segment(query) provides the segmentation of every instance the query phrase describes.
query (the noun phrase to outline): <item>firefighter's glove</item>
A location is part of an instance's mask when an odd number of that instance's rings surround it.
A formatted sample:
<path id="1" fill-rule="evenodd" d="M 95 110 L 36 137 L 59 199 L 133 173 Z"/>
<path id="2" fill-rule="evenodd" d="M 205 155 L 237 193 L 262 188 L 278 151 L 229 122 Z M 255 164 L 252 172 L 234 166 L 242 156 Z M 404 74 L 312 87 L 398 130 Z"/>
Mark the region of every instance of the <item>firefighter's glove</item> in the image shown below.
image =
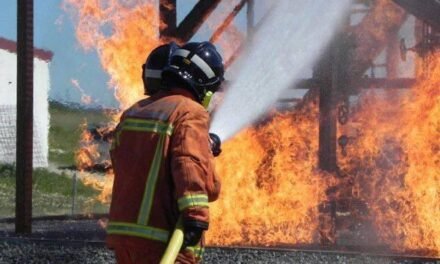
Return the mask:
<path id="1" fill-rule="evenodd" d="M 213 133 L 209 133 L 210 144 L 211 150 L 214 156 L 215 157 L 219 156 L 222 150 L 221 149 L 221 141 L 219 136 Z"/>
<path id="2" fill-rule="evenodd" d="M 189 246 L 194 246 L 198 244 L 201 239 L 203 232 L 204 231 L 208 229 L 208 223 L 199 221 L 184 220 L 183 224 L 184 230 L 184 238 L 182 246 L 182 248 L 185 248 Z"/>

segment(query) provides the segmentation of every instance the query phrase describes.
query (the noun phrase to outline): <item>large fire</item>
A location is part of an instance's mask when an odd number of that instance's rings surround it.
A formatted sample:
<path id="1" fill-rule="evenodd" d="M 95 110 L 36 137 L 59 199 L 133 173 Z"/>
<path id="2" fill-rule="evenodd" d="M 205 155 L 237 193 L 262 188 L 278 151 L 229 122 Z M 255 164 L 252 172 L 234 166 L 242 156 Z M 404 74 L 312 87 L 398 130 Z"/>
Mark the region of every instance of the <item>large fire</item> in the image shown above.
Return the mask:
<path id="1" fill-rule="evenodd" d="M 71 15 L 76 24 L 76 34 L 79 44 L 87 51 L 93 49 L 98 53 L 103 69 L 110 75 L 109 87 L 114 90 L 115 97 L 120 104 L 120 110 L 125 109 L 141 98 L 144 92 L 141 77 L 141 66 L 152 49 L 171 39 L 163 40 L 159 38 L 159 28 L 165 26 L 160 24 L 156 1 L 152 0 L 138 1 L 128 1 L 64 0 L 62 8 Z M 91 134 L 87 129 L 87 124 L 83 124 L 81 128 L 83 132 L 79 150 L 76 153 L 77 166 L 82 171 L 94 166 L 101 157 L 98 146 L 99 142 L 94 141 Z M 110 203 L 113 177 L 111 171 L 107 171 L 104 180 L 89 176 L 84 173 L 82 179 L 87 183 L 101 190 L 100 201 Z M 226 59 L 233 55 L 234 49 L 242 39 L 240 32 L 231 24 L 219 40 Z M 107 129 L 114 128 L 120 116 L 120 112 L 110 114 L 114 121 L 107 125 Z M 224 16 L 230 11 L 226 5 L 217 11 L 214 20 L 220 16 Z M 72 81 L 74 87 L 79 88 L 78 81 Z M 218 23 L 208 22 L 208 26 L 213 27 Z M 230 5 L 237 0 L 229 0 Z"/>
<path id="2" fill-rule="evenodd" d="M 352 118 L 360 127 L 359 135 L 349 146 L 345 157 L 340 157 L 340 165 L 352 178 L 354 182 L 354 192 L 358 197 L 367 202 L 375 226 L 380 238 L 397 250 L 427 250 L 426 254 L 439 254 L 440 250 L 440 94 L 440 52 L 431 56 L 431 63 L 427 72 L 418 76 L 418 83 L 409 91 L 390 91 L 386 93 L 368 92 L 363 95 L 359 107 Z"/>
<path id="3" fill-rule="evenodd" d="M 341 171 L 349 177 L 353 187 L 352 196 L 366 202 L 371 220 L 380 239 L 398 251 L 425 250 L 424 254 L 438 255 L 440 251 L 440 123 L 440 57 L 438 53 L 432 55 L 430 68 L 427 76 L 418 76 L 418 84 L 409 91 L 402 92 L 392 91 L 380 93 L 371 92 L 363 93 L 351 119 L 359 129 L 356 137 L 351 139 L 344 156 L 338 157 Z M 211 205 L 212 222 L 207 239 L 210 245 L 290 245 L 319 242 L 320 217 L 318 207 L 329 198 L 325 193 L 337 178 L 319 171 L 317 167 L 318 133 L 318 112 L 315 104 L 308 107 L 286 113 L 272 113 L 271 118 L 254 127 L 247 129 L 223 145 L 223 153 L 217 160 L 216 168 L 223 181 L 220 200 Z M 147 55 L 153 48 L 162 43 L 158 36 L 159 22 L 155 1 L 130 1 L 64 0 L 64 6 L 77 20 L 76 34 L 80 44 L 87 49 L 96 49 L 100 57 L 102 67 L 109 73 L 110 83 L 120 104 L 120 109 L 124 109 L 142 97 L 141 66 Z M 219 39 L 228 58 L 242 41 L 242 36 L 236 28 L 232 27 L 225 32 L 231 39 Z M 111 172 L 103 183 L 87 177 L 88 182 L 103 190 L 100 199 L 107 203 L 111 200 L 112 177 Z M 94 144 L 84 144 L 89 147 L 78 152 L 78 159 L 85 167 L 93 164 Z M 85 142 L 91 142 L 90 135 L 84 131 Z"/>
<path id="4" fill-rule="evenodd" d="M 141 67 L 150 51 L 162 43 L 159 37 L 159 23 L 157 8 L 154 1 L 119 1 L 115 0 L 107 1 L 85 0 L 64 0 L 62 7 L 72 16 L 76 24 L 76 34 L 79 44 L 86 50 L 94 50 L 98 53 L 102 67 L 110 76 L 109 86 L 114 92 L 115 97 L 120 104 L 120 109 L 125 109 L 142 97 L 144 92 L 141 77 Z M 99 159 L 98 142 L 94 141 L 86 123 L 82 129 L 81 147 L 76 154 L 77 166 L 82 171 L 94 165 Z M 86 183 L 102 191 L 98 198 L 101 202 L 110 203 L 113 178 L 111 170 L 106 172 L 106 176 L 101 178 L 91 177 L 83 172 L 80 178 Z M 108 130 L 115 126 L 121 113 L 112 113 L 113 122 L 107 125 Z"/>
<path id="5" fill-rule="evenodd" d="M 208 240 L 211 245 L 267 245 L 308 243 L 317 240 L 318 220 L 318 206 L 325 198 L 324 192 L 327 185 L 325 177 L 321 177 L 316 168 L 318 144 L 317 107 L 312 107 L 307 111 L 282 114 L 275 114 L 269 123 L 263 124 L 246 130 L 224 145 L 224 152 L 217 161 L 217 170 L 222 179 L 222 195 L 218 202 L 214 203 L 212 207 L 212 227 L 208 233 Z"/>

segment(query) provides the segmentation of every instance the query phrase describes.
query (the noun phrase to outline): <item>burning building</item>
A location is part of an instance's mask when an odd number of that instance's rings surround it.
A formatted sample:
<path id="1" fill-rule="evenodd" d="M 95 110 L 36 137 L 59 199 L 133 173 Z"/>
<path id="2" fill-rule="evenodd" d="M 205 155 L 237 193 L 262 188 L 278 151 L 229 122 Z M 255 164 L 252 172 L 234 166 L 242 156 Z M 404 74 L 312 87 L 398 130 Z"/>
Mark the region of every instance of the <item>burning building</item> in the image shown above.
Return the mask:
<path id="1" fill-rule="evenodd" d="M 297 82 L 294 88 L 309 89 L 305 97 L 287 111 L 272 110 L 265 119 L 245 129 L 225 143 L 223 152 L 217 163 L 217 169 L 223 180 L 222 198 L 212 205 L 212 222 L 207 242 L 213 246 L 328 247 L 350 249 L 376 249 L 433 256 L 440 256 L 440 62 L 438 18 L 427 15 L 429 9 L 439 10 L 440 6 L 437 1 L 427 1 L 422 4 L 406 1 L 377 0 L 373 1 L 354 1 L 344 26 L 317 62 L 311 77 Z M 212 27 L 212 39 L 222 46 L 227 58 L 227 64 L 232 64 L 246 45 L 252 46 L 252 37 L 258 34 L 260 23 L 265 23 L 265 16 L 257 23 L 253 22 L 254 1 L 199 1 L 180 24 L 176 24 L 176 0 L 159 0 L 159 12 L 152 1 L 127 4 L 112 0 L 104 6 L 97 1 L 65 0 L 65 9 L 71 11 L 77 22 L 77 39 L 85 49 L 97 49 L 103 67 L 110 74 L 110 81 L 123 110 L 143 95 L 139 68 L 149 51 L 158 45 L 172 39 L 178 42 L 189 41 L 204 22 Z M 248 31 L 241 34 L 231 21 L 244 6 L 248 6 Z M 88 153 L 87 158 L 81 157 L 81 164 L 93 165 L 97 162 L 93 155 L 99 141 L 93 141 L 77 153 Z M 103 192 L 102 199 L 111 199 L 111 169 L 106 184 L 101 185 Z M 105 34 L 100 30 L 103 25 L 112 26 L 112 35 Z M 217 28 L 210 14 L 214 12 L 216 20 L 226 21 Z M 85 132 L 85 143 L 90 142 L 90 132 Z"/>

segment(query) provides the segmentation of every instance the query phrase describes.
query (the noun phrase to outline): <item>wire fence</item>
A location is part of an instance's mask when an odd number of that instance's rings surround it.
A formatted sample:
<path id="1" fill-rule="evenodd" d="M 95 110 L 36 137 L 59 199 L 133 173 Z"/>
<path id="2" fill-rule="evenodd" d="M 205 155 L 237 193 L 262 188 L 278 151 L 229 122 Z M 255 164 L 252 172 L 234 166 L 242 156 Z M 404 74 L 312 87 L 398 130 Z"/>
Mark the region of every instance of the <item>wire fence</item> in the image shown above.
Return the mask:
<path id="1" fill-rule="evenodd" d="M 17 110 L 15 105 L 0 105 L 0 163 L 11 164 L 15 162 L 16 158 L 16 123 L 17 117 L 16 110 Z M 33 136 L 34 140 L 33 145 L 34 150 L 33 153 L 33 167 L 48 167 L 48 157 L 47 148 L 44 148 L 41 141 L 42 139 L 38 129 L 36 128 L 38 127 L 36 123 L 34 123 L 34 127 Z"/>

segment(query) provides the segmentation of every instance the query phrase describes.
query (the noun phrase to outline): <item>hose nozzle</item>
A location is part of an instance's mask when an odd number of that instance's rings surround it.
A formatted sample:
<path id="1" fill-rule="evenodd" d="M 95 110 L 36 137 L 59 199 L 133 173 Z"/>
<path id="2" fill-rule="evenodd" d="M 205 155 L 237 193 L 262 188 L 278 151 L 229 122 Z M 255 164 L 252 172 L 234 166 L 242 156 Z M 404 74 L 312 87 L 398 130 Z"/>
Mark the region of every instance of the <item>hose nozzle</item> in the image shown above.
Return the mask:
<path id="1" fill-rule="evenodd" d="M 219 156 L 222 150 L 221 149 L 221 140 L 219 136 L 217 134 L 213 133 L 209 133 L 210 140 L 211 150 L 214 156 L 215 157 Z"/>

